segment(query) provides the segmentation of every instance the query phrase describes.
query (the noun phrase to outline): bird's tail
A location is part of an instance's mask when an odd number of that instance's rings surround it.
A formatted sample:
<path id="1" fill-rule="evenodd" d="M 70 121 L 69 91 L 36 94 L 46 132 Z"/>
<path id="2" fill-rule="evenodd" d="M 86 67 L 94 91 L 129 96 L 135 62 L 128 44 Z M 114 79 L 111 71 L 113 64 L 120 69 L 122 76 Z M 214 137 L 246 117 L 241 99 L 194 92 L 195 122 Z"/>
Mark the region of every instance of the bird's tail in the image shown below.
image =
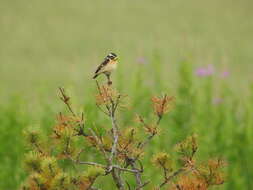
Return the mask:
<path id="1" fill-rule="evenodd" d="M 99 74 L 95 74 L 93 77 L 94 80 L 98 75 Z"/>

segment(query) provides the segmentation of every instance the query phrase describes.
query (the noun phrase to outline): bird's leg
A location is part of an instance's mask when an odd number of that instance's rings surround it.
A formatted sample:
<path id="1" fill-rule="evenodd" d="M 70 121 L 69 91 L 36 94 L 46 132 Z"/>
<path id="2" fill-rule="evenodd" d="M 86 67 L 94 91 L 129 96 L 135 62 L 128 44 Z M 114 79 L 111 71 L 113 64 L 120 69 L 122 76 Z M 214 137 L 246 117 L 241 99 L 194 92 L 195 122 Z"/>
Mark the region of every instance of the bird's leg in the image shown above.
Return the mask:
<path id="1" fill-rule="evenodd" d="M 112 85 L 112 82 L 110 78 L 110 74 L 108 74 L 110 73 L 106 74 L 108 81 L 108 85 Z"/>

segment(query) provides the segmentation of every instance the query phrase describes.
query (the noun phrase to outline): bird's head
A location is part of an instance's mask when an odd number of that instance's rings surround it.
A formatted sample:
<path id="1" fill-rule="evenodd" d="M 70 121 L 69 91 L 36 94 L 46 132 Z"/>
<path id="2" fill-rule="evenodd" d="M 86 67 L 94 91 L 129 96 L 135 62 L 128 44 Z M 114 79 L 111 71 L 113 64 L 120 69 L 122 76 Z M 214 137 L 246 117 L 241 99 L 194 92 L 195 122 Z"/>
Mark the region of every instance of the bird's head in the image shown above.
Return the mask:
<path id="1" fill-rule="evenodd" d="M 109 60 L 117 61 L 118 60 L 118 56 L 114 53 L 109 53 L 106 58 L 111 59 Z"/>

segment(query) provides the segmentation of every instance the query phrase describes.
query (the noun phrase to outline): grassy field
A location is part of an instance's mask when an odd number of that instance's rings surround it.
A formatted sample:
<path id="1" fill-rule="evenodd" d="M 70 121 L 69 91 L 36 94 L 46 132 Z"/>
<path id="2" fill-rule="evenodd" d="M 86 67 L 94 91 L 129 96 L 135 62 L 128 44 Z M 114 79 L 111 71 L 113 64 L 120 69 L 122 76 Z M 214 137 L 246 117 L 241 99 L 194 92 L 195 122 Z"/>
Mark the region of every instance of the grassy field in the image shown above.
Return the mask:
<path id="1" fill-rule="evenodd" d="M 174 144 L 193 132 L 198 133 L 200 145 L 200 158 L 205 158 L 211 156 L 222 156 L 228 161 L 227 182 L 220 189 L 253 189 L 253 166 L 251 162 L 253 155 L 253 107 L 252 63 L 253 57 L 253 24 L 252 2 L 248 0 L 237 1 L 219 0 L 208 1 L 194 0 L 187 1 L 179 0 L 144 0 L 132 1 L 120 0 L 94 1 L 79 0 L 67 1 L 63 0 L 25 1 L 11 0 L 13 1 L 1 0 L 0 5 L 0 164 L 0 189 L 17 189 L 26 175 L 22 167 L 22 160 L 27 147 L 24 147 L 22 130 L 31 125 L 41 125 L 47 132 L 53 125 L 57 112 L 62 111 L 63 107 L 57 96 L 57 87 L 62 86 L 66 87 L 74 100 L 74 105 L 79 109 L 85 111 L 88 125 L 95 121 L 100 126 L 105 120 L 94 105 L 94 99 L 95 83 L 91 79 L 93 71 L 107 53 L 112 51 L 120 55 L 120 64 L 118 70 L 114 73 L 113 78 L 118 89 L 129 95 L 134 111 L 130 111 L 125 118 L 121 118 L 121 122 L 127 121 L 137 112 L 148 115 L 150 97 L 155 94 L 167 93 L 176 97 L 176 104 L 174 110 L 162 123 L 163 132 L 161 138 L 155 140 L 151 146 L 152 151 L 166 150 L 170 151 Z M 151 171 L 146 177 L 152 176 Z"/>

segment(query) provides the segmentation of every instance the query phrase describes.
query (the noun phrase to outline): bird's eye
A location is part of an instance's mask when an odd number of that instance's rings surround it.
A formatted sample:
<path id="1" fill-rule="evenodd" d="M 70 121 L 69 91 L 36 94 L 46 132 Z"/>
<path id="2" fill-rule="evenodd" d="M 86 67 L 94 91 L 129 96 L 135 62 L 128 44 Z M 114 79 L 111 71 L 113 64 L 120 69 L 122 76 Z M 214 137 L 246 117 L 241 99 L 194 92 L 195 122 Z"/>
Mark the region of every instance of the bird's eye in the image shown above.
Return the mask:
<path id="1" fill-rule="evenodd" d="M 118 56 L 114 53 L 110 53 L 109 55 L 115 57 L 116 57 Z"/>
<path id="2" fill-rule="evenodd" d="M 112 53 L 111 53 L 106 57 L 112 60 L 116 58 L 118 56 L 116 54 Z"/>

